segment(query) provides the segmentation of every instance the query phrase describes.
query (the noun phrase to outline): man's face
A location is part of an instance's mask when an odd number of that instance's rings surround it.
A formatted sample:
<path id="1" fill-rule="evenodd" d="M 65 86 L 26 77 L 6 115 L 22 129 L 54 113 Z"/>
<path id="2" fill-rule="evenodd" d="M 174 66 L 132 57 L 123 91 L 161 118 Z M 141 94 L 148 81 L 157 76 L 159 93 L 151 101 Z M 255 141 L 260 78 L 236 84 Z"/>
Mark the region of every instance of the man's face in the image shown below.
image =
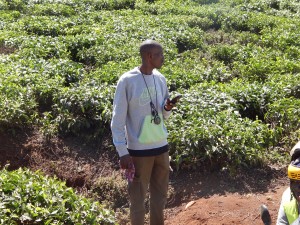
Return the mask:
<path id="1" fill-rule="evenodd" d="M 164 58 L 163 49 L 160 47 L 156 47 L 151 50 L 150 57 L 150 61 L 153 67 L 153 68 L 160 69 L 162 66 L 164 62 Z"/>
<path id="2" fill-rule="evenodd" d="M 300 201 L 300 180 L 291 180 L 290 183 L 290 188 L 294 196 L 299 203 Z"/>

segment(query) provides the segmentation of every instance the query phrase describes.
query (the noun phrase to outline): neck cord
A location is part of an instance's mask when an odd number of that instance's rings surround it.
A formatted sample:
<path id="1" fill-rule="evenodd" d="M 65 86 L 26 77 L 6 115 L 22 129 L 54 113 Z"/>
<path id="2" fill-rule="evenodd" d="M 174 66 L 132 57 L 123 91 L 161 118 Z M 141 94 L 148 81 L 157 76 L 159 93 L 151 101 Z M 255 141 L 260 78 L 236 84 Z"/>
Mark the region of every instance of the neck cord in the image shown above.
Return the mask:
<path id="1" fill-rule="evenodd" d="M 154 105 L 152 101 L 151 95 L 147 84 L 143 73 L 142 74 L 143 78 L 148 92 L 150 99 L 151 114 L 154 116 L 157 116 L 158 114 L 158 112 L 156 108 L 157 107 L 157 93 L 155 79 L 153 74 L 154 85 L 155 87 L 156 101 L 156 107 Z"/>

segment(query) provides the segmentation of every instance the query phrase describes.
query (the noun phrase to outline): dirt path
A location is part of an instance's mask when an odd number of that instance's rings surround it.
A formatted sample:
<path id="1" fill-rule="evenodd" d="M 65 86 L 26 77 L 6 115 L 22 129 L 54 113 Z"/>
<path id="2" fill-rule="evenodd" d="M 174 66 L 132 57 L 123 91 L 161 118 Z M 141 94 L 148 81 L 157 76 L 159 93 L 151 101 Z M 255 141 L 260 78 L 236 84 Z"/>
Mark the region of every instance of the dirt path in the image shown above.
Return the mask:
<path id="1" fill-rule="evenodd" d="M 186 209 L 185 208 L 187 204 L 185 203 L 177 207 L 180 209 L 174 214 L 170 214 L 164 225 L 221 225 L 233 224 L 258 225 L 263 224 L 260 218 L 260 205 L 263 204 L 267 205 L 274 225 L 277 217 L 277 212 L 282 192 L 284 191 L 285 187 L 279 187 L 269 192 L 258 194 L 245 194 L 247 195 L 236 194 L 214 195 L 208 198 L 196 199 L 190 203 L 195 203 Z"/>
<path id="2" fill-rule="evenodd" d="M 277 214 L 282 194 L 288 185 L 288 180 L 285 174 L 286 167 L 280 169 L 270 168 L 266 168 L 258 170 L 245 174 L 245 171 L 240 171 L 240 174 L 236 176 L 231 176 L 227 173 L 218 172 L 212 173 L 199 173 L 184 174 L 175 178 L 174 182 L 171 186 L 176 192 L 177 196 L 182 196 L 181 199 L 177 199 L 177 203 L 175 207 L 170 207 L 166 209 L 166 218 L 165 225 L 232 225 L 263 225 L 260 216 L 260 206 L 263 204 L 267 206 L 270 212 L 272 219 L 272 224 L 276 224 Z"/>

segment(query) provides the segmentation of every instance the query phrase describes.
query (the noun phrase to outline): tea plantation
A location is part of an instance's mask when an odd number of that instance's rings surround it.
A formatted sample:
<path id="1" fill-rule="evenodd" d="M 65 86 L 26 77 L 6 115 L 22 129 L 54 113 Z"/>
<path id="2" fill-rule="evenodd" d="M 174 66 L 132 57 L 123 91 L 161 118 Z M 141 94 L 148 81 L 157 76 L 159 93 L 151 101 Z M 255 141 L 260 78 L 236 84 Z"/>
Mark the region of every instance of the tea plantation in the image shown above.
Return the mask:
<path id="1" fill-rule="evenodd" d="M 73 135 L 90 142 L 110 134 L 110 126 L 113 96 L 118 77 L 126 71 L 140 64 L 138 49 L 140 43 L 146 39 L 155 39 L 164 46 L 165 63 L 160 71 L 166 76 L 171 96 L 181 92 L 183 97 L 171 117 L 166 123 L 169 133 L 170 156 L 179 171 L 182 164 L 195 168 L 201 164 L 213 165 L 234 170 L 240 166 L 254 166 L 286 159 L 290 148 L 300 139 L 300 29 L 300 2 L 296 0 L 40 0 L 0 0 L 0 130 L 12 133 L 20 129 L 38 129 L 44 136 L 48 140 L 56 136 Z"/>

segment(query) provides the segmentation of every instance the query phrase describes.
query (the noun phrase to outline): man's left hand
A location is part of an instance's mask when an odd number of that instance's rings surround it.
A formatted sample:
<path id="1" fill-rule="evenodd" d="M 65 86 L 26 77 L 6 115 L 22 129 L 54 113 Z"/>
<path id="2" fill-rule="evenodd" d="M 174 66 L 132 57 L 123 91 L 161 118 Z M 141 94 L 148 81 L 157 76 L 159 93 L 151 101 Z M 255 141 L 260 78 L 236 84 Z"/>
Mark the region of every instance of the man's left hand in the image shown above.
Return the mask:
<path id="1" fill-rule="evenodd" d="M 177 105 L 175 104 L 173 104 L 169 98 L 167 98 L 166 103 L 164 106 L 164 108 L 167 112 L 168 111 L 172 110 L 173 107 Z"/>

